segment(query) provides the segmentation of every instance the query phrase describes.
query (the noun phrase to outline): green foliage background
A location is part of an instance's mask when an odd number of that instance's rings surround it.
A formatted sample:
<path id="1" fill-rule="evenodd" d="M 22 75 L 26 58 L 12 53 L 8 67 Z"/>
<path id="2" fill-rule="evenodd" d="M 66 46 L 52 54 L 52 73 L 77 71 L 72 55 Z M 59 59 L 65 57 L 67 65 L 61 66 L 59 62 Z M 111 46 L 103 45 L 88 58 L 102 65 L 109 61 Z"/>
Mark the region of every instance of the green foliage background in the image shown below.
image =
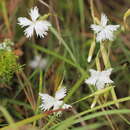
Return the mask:
<path id="1" fill-rule="evenodd" d="M 34 128 L 34 130 L 40 129 L 41 130 L 89 130 L 93 129 L 100 130 L 106 129 L 121 130 L 126 130 L 130 129 L 130 95 L 130 79 L 129 81 L 130 73 L 130 57 L 129 18 L 127 20 L 128 27 L 125 30 L 123 19 L 124 14 L 130 7 L 130 1 L 126 0 L 108 0 L 110 1 L 102 0 L 93 0 L 94 8 L 94 13 L 96 17 L 100 18 L 100 14 L 103 12 L 108 16 L 111 24 L 120 24 L 121 26 L 120 30 L 116 33 L 116 37 L 114 42 L 105 44 L 107 45 L 111 64 L 114 69 L 111 78 L 114 82 L 116 86 L 115 89 L 118 100 L 112 100 L 109 90 L 109 88 L 99 92 L 92 93 L 91 88 L 84 83 L 84 81 L 89 75 L 88 70 L 91 68 L 96 68 L 95 63 L 95 58 L 99 48 L 99 44 L 97 43 L 91 64 L 87 63 L 87 59 L 90 46 L 93 41 L 93 33 L 90 29 L 90 25 L 93 23 L 91 15 L 90 0 L 45 0 L 44 3 L 37 0 L 0 0 L 0 41 L 3 41 L 7 37 L 16 43 L 15 44 L 14 49 L 22 51 L 23 55 L 20 55 L 20 63 L 25 64 L 24 69 L 14 75 L 14 77 L 11 81 L 11 85 L 5 85 L 4 87 L 0 83 L 0 125 L 3 130 L 19 129 L 16 127 L 22 127 L 28 130 Z M 17 24 L 17 18 L 22 16 L 23 17 L 28 16 L 27 12 L 32 7 L 38 5 L 41 14 L 52 13 L 48 20 L 52 23 L 53 27 L 49 30 L 47 38 L 41 39 L 34 36 L 31 40 L 24 38 L 23 30 Z M 50 112 L 49 117 L 46 113 L 42 113 L 39 109 L 40 99 L 38 96 L 39 91 L 53 95 L 58 87 L 63 78 L 63 85 L 67 86 L 68 94 L 65 100 L 65 102 L 72 105 L 73 109 L 70 111 L 65 111 L 61 117 L 56 117 Z M 7 57 L 7 62 L 0 60 L 0 75 L 3 72 L 5 76 L 0 78 L 0 81 L 3 81 L 3 78 L 10 79 L 10 75 L 16 66 L 12 60 L 13 54 L 9 54 L 5 52 L 0 52 L 1 53 L 5 53 L 5 57 Z M 48 62 L 47 67 L 43 70 L 36 69 L 32 70 L 28 65 L 29 61 L 31 61 L 36 53 L 41 54 L 43 58 L 47 58 Z M 94 108 L 90 108 L 92 102 L 95 96 L 102 93 L 108 94 L 108 100 L 102 104 L 97 104 Z M 8 66 L 11 65 L 9 71 L 7 71 L 6 66 Z M 120 107 L 117 110 L 116 103 L 119 103 Z M 0 59 L 3 56 L 0 53 Z M 45 6 L 46 4 L 50 7 L 49 8 Z M 2 67 L 6 67 L 3 70 Z M 102 63 L 102 68 L 104 67 Z"/>

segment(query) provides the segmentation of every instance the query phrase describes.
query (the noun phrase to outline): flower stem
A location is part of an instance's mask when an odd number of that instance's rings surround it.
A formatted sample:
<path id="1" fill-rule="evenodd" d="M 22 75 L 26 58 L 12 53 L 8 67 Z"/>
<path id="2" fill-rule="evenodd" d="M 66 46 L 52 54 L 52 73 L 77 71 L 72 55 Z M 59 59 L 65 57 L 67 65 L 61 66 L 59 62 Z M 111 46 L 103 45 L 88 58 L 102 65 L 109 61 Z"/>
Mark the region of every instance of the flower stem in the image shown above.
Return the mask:
<path id="1" fill-rule="evenodd" d="M 105 48 L 103 43 L 100 43 L 100 48 L 102 56 L 104 63 L 106 69 L 111 68 L 111 66 L 108 54 Z"/>

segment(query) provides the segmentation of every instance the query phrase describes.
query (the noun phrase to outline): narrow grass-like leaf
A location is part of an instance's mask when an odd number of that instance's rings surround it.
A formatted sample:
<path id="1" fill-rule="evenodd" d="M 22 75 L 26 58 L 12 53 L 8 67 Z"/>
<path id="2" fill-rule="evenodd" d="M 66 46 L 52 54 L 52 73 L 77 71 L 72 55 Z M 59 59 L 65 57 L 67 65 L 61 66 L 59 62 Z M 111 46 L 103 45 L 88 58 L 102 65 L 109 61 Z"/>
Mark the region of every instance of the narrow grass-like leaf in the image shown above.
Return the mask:
<path id="1" fill-rule="evenodd" d="M 119 103 L 130 100 L 130 97 L 124 97 L 126 98 L 122 98 L 115 101 L 111 101 L 106 103 L 99 106 L 97 106 L 91 109 L 89 109 L 80 113 L 65 120 L 53 126 L 51 129 L 52 130 L 55 128 L 57 129 L 55 130 L 60 130 L 62 128 L 67 128 L 72 124 L 73 124 L 75 119 L 80 116 L 82 116 L 86 114 L 100 109 L 106 107 L 110 106 L 118 102 Z"/>
<path id="2" fill-rule="evenodd" d="M 74 63 L 63 56 L 62 56 L 59 54 L 51 50 L 49 50 L 43 47 L 41 47 L 37 45 L 33 45 L 35 44 L 31 45 L 29 46 L 31 46 L 38 50 L 50 55 L 51 55 L 65 62 L 66 63 L 67 63 L 78 69 L 82 74 L 86 72 L 79 66 L 79 65 Z"/>
<path id="3" fill-rule="evenodd" d="M 70 55 L 73 61 L 76 62 L 76 60 L 72 52 L 65 41 L 63 39 L 53 27 L 49 28 L 51 29 L 51 31 L 57 38 L 63 45 L 66 49 Z"/>

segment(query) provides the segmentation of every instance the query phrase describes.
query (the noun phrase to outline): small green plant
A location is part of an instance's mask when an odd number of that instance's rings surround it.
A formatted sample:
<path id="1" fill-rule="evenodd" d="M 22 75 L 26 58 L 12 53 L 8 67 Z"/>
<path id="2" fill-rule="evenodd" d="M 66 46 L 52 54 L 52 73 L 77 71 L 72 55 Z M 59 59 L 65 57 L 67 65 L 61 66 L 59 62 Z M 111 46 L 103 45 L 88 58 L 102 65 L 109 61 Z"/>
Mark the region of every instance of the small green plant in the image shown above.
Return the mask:
<path id="1" fill-rule="evenodd" d="M 11 47 L 13 44 L 10 40 L 6 39 L 5 41 L 4 39 L 4 42 L 0 44 L 0 83 L 9 83 L 12 78 L 14 73 L 19 69 L 19 64 L 17 62 L 18 56 L 15 55 L 11 48 Z"/>

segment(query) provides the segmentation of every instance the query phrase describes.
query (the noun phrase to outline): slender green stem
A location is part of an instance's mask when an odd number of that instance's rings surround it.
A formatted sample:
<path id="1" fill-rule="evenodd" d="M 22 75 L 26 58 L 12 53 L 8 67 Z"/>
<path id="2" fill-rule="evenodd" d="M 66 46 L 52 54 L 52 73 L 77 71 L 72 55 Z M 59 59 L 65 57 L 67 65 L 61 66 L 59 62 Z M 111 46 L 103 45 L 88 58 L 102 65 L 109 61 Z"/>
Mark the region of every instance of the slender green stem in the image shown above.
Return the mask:
<path id="1" fill-rule="evenodd" d="M 40 69 L 40 73 L 39 82 L 39 93 L 42 93 L 43 83 L 42 82 L 43 78 L 43 74 L 42 69 Z M 39 112 L 40 100 L 41 102 L 40 97 L 40 95 L 38 95 L 37 104 L 37 108 L 36 109 L 35 114 L 36 116 Z M 35 121 L 33 125 L 37 124 L 36 123 L 36 121 Z"/>
<path id="2" fill-rule="evenodd" d="M 100 43 L 100 47 L 102 56 L 105 66 L 106 69 L 110 68 L 111 66 L 110 62 L 109 57 L 103 43 Z"/>
<path id="3" fill-rule="evenodd" d="M 13 119 L 8 112 L 4 107 L 0 106 L 0 111 L 1 111 L 8 122 L 13 130 L 17 130 L 17 127 L 14 122 Z"/>
<path id="4" fill-rule="evenodd" d="M 72 52 L 65 41 L 63 39 L 53 27 L 50 28 L 51 31 L 57 38 L 63 45 L 66 49 L 70 55 L 73 61 L 76 62 L 76 58 L 74 56 Z"/>
<path id="5" fill-rule="evenodd" d="M 87 76 L 88 78 L 88 75 L 84 74 L 85 75 L 81 75 L 83 76 L 76 82 L 74 86 L 72 86 L 72 88 L 70 92 L 68 94 L 64 100 L 66 103 L 70 98 L 76 91 L 80 86 L 82 82 L 86 79 Z"/>
<path id="6" fill-rule="evenodd" d="M 41 69 L 40 71 L 39 84 L 39 93 L 42 93 L 43 83 L 42 84 L 43 77 L 43 73 Z M 36 113 L 34 114 L 38 114 L 39 107 L 40 103 L 40 96 L 38 96 L 37 105 Z"/>

